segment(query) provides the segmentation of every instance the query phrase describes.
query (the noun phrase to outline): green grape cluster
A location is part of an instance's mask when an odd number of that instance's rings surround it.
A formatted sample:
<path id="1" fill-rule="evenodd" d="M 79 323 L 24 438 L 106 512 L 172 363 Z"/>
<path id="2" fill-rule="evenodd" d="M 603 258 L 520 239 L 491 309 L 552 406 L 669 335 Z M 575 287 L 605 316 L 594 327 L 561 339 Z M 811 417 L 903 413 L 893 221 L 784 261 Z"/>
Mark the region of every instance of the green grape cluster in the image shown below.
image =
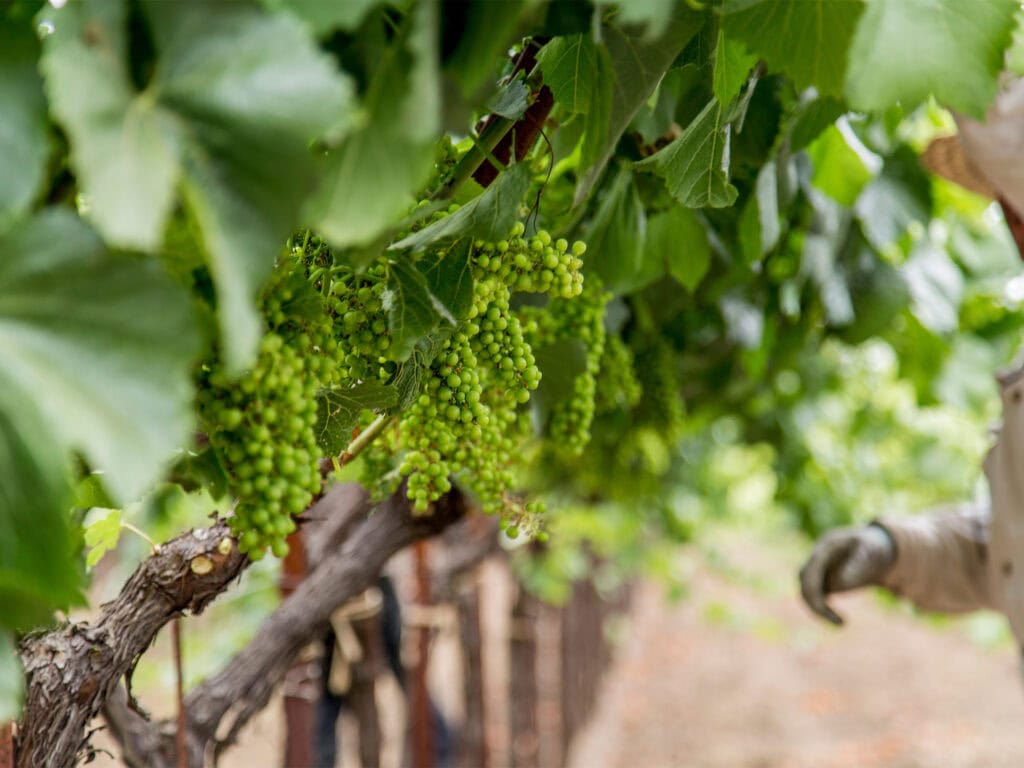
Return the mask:
<path id="1" fill-rule="evenodd" d="M 470 332 L 471 346 L 477 356 L 490 364 L 495 384 L 510 393 L 518 403 L 527 403 L 531 393 L 540 383 L 540 373 L 530 345 L 525 340 L 522 325 L 517 315 L 510 310 L 510 298 L 508 290 L 500 289 L 491 293 L 489 300 L 478 295 L 471 308 L 466 330 Z"/>
<path id="2" fill-rule="evenodd" d="M 622 337 L 615 334 L 609 334 L 606 339 L 599 365 L 599 371 L 596 382 L 595 409 L 596 413 L 606 413 L 617 410 L 630 410 L 639 402 L 643 391 L 635 370 L 633 353 Z"/>
<path id="3" fill-rule="evenodd" d="M 418 512 L 425 512 L 430 504 L 451 488 L 451 476 L 467 468 L 466 446 L 480 442 L 492 419 L 491 411 L 482 401 L 483 390 L 475 356 L 464 333 L 458 333 L 443 344 L 439 353 L 431 364 L 422 393 L 403 415 L 401 437 L 406 452 L 399 469 L 400 475 L 408 477 L 408 494 Z"/>
<path id="4" fill-rule="evenodd" d="M 644 396 L 639 416 L 643 422 L 655 426 L 669 442 L 675 442 L 684 432 L 685 418 L 677 356 L 670 342 L 661 336 L 650 341 L 637 352 L 636 367 Z"/>
<path id="5" fill-rule="evenodd" d="M 518 311 L 512 307 L 512 292 L 544 292 L 564 303 L 582 293 L 583 279 L 580 271 L 585 244 L 553 239 L 543 230 L 531 238 L 524 238 L 525 227 L 516 223 L 507 240 L 474 243 L 471 258 L 475 289 L 469 310 L 430 364 L 419 396 L 403 414 L 395 452 L 401 454 L 398 475 L 408 478 L 408 494 L 416 510 L 423 512 L 448 489 L 454 476 L 474 492 L 485 512 L 500 513 L 513 529 L 530 527 L 525 518 L 539 513 L 538 503 L 523 504 L 507 492 L 513 485 L 513 457 L 524 430 L 521 407 L 540 383 L 540 372 Z M 433 214 L 434 221 L 458 209 L 454 206 L 447 211 Z"/>
<path id="6" fill-rule="evenodd" d="M 262 557 L 268 546 L 277 557 L 287 553 L 286 537 L 295 529 L 294 515 L 302 512 L 320 487 L 320 477 L 316 464 L 318 453 L 313 429 L 317 418 L 316 392 L 319 386 L 318 377 L 309 364 L 313 358 L 300 345 L 288 343 L 279 333 L 271 332 L 263 338 L 256 363 L 239 381 L 231 381 L 215 367 L 207 366 L 201 374 L 199 408 L 211 445 L 217 450 L 231 483 L 237 502 L 230 524 L 238 539 L 240 550 L 256 560 Z"/>
<path id="7" fill-rule="evenodd" d="M 338 346 L 334 383 L 345 388 L 361 380 L 387 378 L 391 370 L 381 368 L 388 362 L 386 356 L 391 344 L 387 315 L 382 299 L 386 284 L 386 265 L 376 264 L 361 275 L 346 267 L 340 267 L 333 270 L 327 307 L 332 320 L 331 326 Z"/>
<path id="8" fill-rule="evenodd" d="M 552 344 L 564 339 L 575 339 L 583 344 L 585 352 L 585 368 L 573 378 L 573 390 L 570 396 L 559 401 L 552 409 L 548 429 L 548 438 L 569 455 L 579 455 L 590 440 L 590 429 L 595 411 L 596 383 L 605 344 L 604 310 L 610 296 L 596 278 L 591 277 L 580 295 L 573 300 L 552 299 L 543 311 L 535 310 L 531 313 L 530 331 L 535 345 Z"/>
<path id="9" fill-rule="evenodd" d="M 473 262 L 479 277 L 492 276 L 510 291 L 542 293 L 567 299 L 580 295 L 583 285 L 583 277 L 580 271 L 583 262 L 581 258 L 586 249 L 584 242 L 578 241 L 570 247 L 566 239 L 553 240 L 546 230 L 539 230 L 536 235 L 528 239 L 524 238 L 525 228 L 522 223 L 516 223 L 509 238 L 492 243 L 479 241 L 475 244 Z"/>

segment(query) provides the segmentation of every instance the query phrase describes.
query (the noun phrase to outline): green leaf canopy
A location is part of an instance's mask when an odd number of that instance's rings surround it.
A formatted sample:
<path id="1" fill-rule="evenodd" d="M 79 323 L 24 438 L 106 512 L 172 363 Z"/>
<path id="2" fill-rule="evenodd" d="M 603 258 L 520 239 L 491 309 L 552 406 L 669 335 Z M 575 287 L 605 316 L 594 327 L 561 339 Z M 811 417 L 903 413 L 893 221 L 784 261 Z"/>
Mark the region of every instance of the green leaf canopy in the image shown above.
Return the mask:
<path id="1" fill-rule="evenodd" d="M 821 94 L 837 96 L 842 93 L 847 64 L 847 52 L 865 4 L 860 0 L 726 0 L 723 14 L 723 28 L 726 36 L 743 42 L 751 52 L 765 59 L 771 71 L 786 71 L 799 89 L 815 86 Z"/>
<path id="2" fill-rule="evenodd" d="M 43 180 L 47 157 L 46 109 L 41 80 L 36 67 L 38 55 L 38 42 L 28 25 L 20 26 L 0 16 L 0 113 L 3 117 L 0 127 L 0 169 L 6 169 L 0 175 L 0 230 L 8 220 L 28 209 Z"/>
<path id="3" fill-rule="evenodd" d="M 159 56 L 151 82 L 138 91 L 128 69 L 127 5 L 117 0 L 69 3 L 52 14 L 53 32 L 46 41 L 42 65 L 51 107 L 72 138 L 71 161 L 89 205 L 91 218 L 108 242 L 121 247 L 152 250 L 159 246 L 180 185 L 200 225 L 218 295 L 218 312 L 228 366 L 237 370 L 254 354 L 261 329 L 252 300 L 271 269 L 281 244 L 298 224 L 299 210 L 315 184 L 316 158 L 309 150 L 309 141 L 339 131 L 349 102 L 349 84 L 296 19 L 284 14 L 269 15 L 246 3 L 148 2 L 145 6 Z"/>
<path id="4" fill-rule="evenodd" d="M 944 105 L 980 118 L 996 94 L 998 75 L 1003 66 L 1003 55 L 1011 40 L 1019 3 L 1007 0 L 874 0 L 868 6 L 851 44 L 847 91 L 851 107 L 866 110 L 882 109 L 899 100 L 906 109 L 915 106 L 932 94 Z"/>
<path id="5" fill-rule="evenodd" d="M 70 212 L 50 209 L 21 224 L 0 237 L 0 345 L 4 350 L 4 364 L 0 377 L 3 404 L 13 412 L 37 406 L 64 450 L 81 451 L 93 468 L 103 470 L 105 483 L 119 502 L 137 497 L 156 479 L 172 451 L 190 441 L 192 393 L 190 369 L 199 345 L 187 297 L 151 261 L 106 253 L 99 238 Z"/>

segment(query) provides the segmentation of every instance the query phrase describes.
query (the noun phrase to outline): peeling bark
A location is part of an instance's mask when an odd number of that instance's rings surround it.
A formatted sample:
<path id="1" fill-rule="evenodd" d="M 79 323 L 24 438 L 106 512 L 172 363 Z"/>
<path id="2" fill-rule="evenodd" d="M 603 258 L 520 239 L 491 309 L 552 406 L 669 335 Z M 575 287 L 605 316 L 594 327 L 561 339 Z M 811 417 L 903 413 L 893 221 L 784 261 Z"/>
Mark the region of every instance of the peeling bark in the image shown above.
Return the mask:
<path id="1" fill-rule="evenodd" d="M 17 768 L 71 768 L 85 742 L 85 729 L 121 679 L 132 670 L 138 658 L 149 648 L 162 626 L 185 610 L 197 614 L 235 579 L 248 564 L 248 559 L 238 552 L 226 522 L 218 519 L 211 527 L 187 532 L 167 543 L 140 565 L 115 600 L 105 605 L 97 621 L 70 624 L 48 633 L 27 636 L 19 646 L 26 677 L 26 699 L 23 719 L 17 731 L 15 746 Z"/>
<path id="2" fill-rule="evenodd" d="M 17 768 L 70 768 L 87 745 L 86 727 L 103 705 L 114 736 L 122 742 L 129 765 L 174 766 L 174 724 L 149 722 L 130 708 L 122 691 L 110 697 L 164 624 L 185 610 L 198 613 L 230 584 L 250 562 L 235 547 L 226 523 L 219 519 L 213 526 L 178 536 L 141 564 L 115 600 L 105 606 L 96 622 L 75 624 L 25 638 L 20 647 L 28 685 L 25 716 L 17 734 L 16 761 Z M 254 714 L 261 711 L 301 648 L 324 631 L 332 611 L 371 584 L 390 555 L 411 543 L 438 533 L 465 514 L 463 495 L 454 490 L 436 503 L 431 517 L 416 517 L 400 491 L 367 515 L 365 495 L 349 486 L 336 487 L 308 513 L 308 519 L 322 518 L 324 529 L 315 546 L 317 569 L 264 622 L 253 641 L 216 674 L 195 688 L 186 698 L 188 729 L 188 765 L 193 768 L 211 764 Z"/>

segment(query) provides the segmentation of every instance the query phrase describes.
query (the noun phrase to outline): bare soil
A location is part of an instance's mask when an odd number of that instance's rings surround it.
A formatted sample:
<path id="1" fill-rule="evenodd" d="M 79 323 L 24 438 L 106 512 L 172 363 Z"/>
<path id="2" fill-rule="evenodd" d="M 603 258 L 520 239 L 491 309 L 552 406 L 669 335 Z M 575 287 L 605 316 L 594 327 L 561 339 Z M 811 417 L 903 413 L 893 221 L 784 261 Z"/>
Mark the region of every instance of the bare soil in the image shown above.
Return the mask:
<path id="1" fill-rule="evenodd" d="M 660 590 L 650 585 L 641 591 L 634 615 L 633 630 L 606 684 L 595 719 L 577 741 L 571 768 L 921 768 L 1007 768 L 1024 765 L 1024 692 L 1017 653 L 999 616 L 977 616 L 939 625 L 867 593 L 843 595 L 834 604 L 847 619 L 846 627 L 834 630 L 814 618 L 798 600 L 795 573 L 808 545 L 760 540 L 734 530 L 723 534 L 709 553 L 687 555 L 690 598 L 668 608 Z"/>

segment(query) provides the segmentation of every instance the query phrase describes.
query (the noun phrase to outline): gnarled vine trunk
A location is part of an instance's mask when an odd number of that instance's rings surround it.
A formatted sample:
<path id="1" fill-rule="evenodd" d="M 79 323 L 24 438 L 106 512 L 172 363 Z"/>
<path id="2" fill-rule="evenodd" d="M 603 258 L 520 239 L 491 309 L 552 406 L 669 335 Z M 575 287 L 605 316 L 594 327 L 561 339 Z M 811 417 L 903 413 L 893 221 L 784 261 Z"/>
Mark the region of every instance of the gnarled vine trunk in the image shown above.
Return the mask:
<path id="1" fill-rule="evenodd" d="M 17 768 L 69 768 L 87 747 L 86 727 L 103 705 L 113 733 L 122 743 L 129 765 L 174 766 L 174 724 L 150 722 L 131 708 L 122 696 L 110 697 L 164 624 L 184 611 L 199 612 L 240 574 L 249 561 L 237 551 L 225 522 L 218 520 L 213 526 L 183 534 L 162 547 L 140 565 L 117 598 L 105 606 L 96 622 L 75 624 L 24 639 L 20 649 L 29 685 L 25 711 L 16 740 Z M 190 768 L 208 765 L 235 737 L 252 716 L 261 710 L 299 651 L 325 628 L 332 610 L 370 586 L 389 557 L 408 544 L 440 532 L 465 513 L 464 499 L 454 490 L 437 502 L 430 517 L 415 517 L 402 491 L 371 510 L 359 486 L 342 486 L 333 490 L 310 511 L 310 517 L 323 519 L 326 532 L 317 538 L 317 568 L 264 622 L 254 639 L 219 672 L 196 687 L 186 698 L 188 759 Z"/>

